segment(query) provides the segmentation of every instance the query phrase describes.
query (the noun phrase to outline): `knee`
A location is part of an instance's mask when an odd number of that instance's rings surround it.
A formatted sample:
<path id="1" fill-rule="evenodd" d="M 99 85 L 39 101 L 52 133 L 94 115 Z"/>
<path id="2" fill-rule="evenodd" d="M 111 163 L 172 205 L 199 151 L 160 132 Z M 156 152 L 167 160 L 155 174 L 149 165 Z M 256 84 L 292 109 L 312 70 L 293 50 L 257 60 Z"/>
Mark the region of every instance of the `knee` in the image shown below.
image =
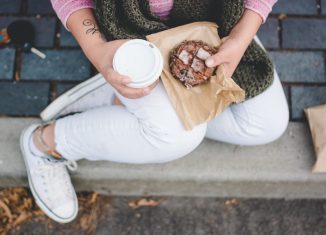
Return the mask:
<path id="1" fill-rule="evenodd" d="M 276 140 L 281 137 L 286 130 L 288 126 L 289 122 L 289 108 L 284 94 L 283 101 L 284 102 L 279 102 L 278 105 L 279 106 L 271 107 L 272 110 L 270 114 L 270 118 L 266 121 L 267 129 L 267 134 L 266 132 L 267 137 L 265 142 L 268 143 L 272 142 Z"/>
<path id="2" fill-rule="evenodd" d="M 268 143 L 272 142 L 280 138 L 286 130 L 288 126 L 289 122 L 289 113 L 288 109 L 286 109 L 280 114 L 276 117 L 274 117 L 273 121 L 269 123 L 267 123 L 268 127 L 268 130 L 266 134 L 267 136 L 265 142 Z"/>
<path id="3" fill-rule="evenodd" d="M 284 92 L 279 78 L 276 71 L 274 71 L 275 76 L 274 81 L 274 83 L 278 84 L 280 92 L 277 94 L 279 95 L 274 98 L 275 102 L 272 106 L 271 104 L 267 115 L 270 116 L 266 119 L 265 123 L 266 127 L 265 139 L 265 143 L 269 143 L 274 141 L 281 137 L 284 132 L 286 131 L 289 121 L 289 108 L 286 97 Z"/>
<path id="4" fill-rule="evenodd" d="M 190 153 L 191 152 L 201 143 L 205 136 L 207 128 L 207 124 L 205 123 L 206 124 L 202 124 L 195 127 L 192 130 L 188 131 L 182 131 L 184 132 L 180 133 L 180 137 L 175 138 L 175 140 L 178 146 L 183 146 L 183 151 L 181 151 L 181 155 L 184 156 Z"/>
<path id="5" fill-rule="evenodd" d="M 289 122 L 289 113 L 288 109 L 284 109 L 284 111 L 283 111 L 277 115 L 270 117 L 269 117 L 262 123 L 260 127 L 251 127 L 255 129 L 254 130 L 250 130 L 249 129 L 248 134 L 250 137 L 250 133 L 252 137 L 251 141 L 249 137 L 248 143 L 247 145 L 261 145 L 270 143 L 275 141 L 281 137 L 286 130 Z"/>

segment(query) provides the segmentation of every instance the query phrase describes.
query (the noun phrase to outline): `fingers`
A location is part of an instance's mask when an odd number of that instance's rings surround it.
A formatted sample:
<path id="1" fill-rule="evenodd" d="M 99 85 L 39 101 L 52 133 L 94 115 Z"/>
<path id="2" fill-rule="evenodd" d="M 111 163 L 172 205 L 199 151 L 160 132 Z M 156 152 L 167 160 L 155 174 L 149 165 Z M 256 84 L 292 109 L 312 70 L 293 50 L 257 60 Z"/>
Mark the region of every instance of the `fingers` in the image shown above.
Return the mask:
<path id="1" fill-rule="evenodd" d="M 150 93 L 150 89 L 148 88 L 132 88 L 125 86 L 121 86 L 117 88 L 118 92 L 123 96 L 127 98 L 132 99 L 140 98 L 149 94 Z"/>
<path id="2" fill-rule="evenodd" d="M 131 79 L 128 77 L 120 74 L 116 72 L 113 68 L 109 68 L 107 74 L 106 74 L 109 81 L 110 81 L 111 85 L 115 84 L 116 85 L 125 85 L 131 82 Z"/>
<path id="3" fill-rule="evenodd" d="M 225 57 L 223 56 L 223 52 L 219 52 L 214 55 L 208 58 L 205 62 L 208 67 L 215 67 L 225 62 Z"/>
<path id="4" fill-rule="evenodd" d="M 222 51 L 221 51 L 216 54 L 212 56 L 206 60 L 206 65 L 209 67 L 215 67 L 219 65 L 224 64 L 225 72 L 225 73 L 227 77 L 231 77 L 234 71 L 236 66 L 234 68 L 233 63 L 232 63 L 228 61 L 228 56 Z"/>
<path id="5" fill-rule="evenodd" d="M 133 99 L 140 98 L 144 96 L 149 94 L 151 90 L 155 87 L 156 84 L 151 85 L 150 87 L 140 88 L 132 88 L 127 86 L 131 81 L 131 79 L 126 76 L 122 75 L 118 73 L 112 68 L 111 68 L 109 69 L 108 70 L 107 76 L 106 78 L 111 85 L 123 96 L 127 98 Z"/>
<path id="6" fill-rule="evenodd" d="M 226 62 L 227 62 L 228 54 L 226 48 L 225 49 L 224 45 L 227 41 L 229 38 L 228 36 L 221 39 L 221 46 L 219 48 L 218 52 L 214 55 L 208 58 L 205 62 L 208 67 L 215 67 Z"/>

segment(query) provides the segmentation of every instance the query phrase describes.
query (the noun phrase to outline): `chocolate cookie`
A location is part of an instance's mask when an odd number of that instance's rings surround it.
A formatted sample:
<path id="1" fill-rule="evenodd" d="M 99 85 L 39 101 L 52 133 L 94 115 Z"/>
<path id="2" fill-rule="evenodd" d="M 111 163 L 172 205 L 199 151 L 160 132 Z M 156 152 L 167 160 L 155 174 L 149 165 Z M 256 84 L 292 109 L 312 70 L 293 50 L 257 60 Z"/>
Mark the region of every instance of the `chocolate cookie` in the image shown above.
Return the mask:
<path id="1" fill-rule="evenodd" d="M 188 88 L 197 85 L 206 81 L 214 74 L 216 67 L 212 68 L 206 67 L 205 60 L 213 54 L 217 53 L 217 49 L 208 45 L 202 41 L 184 41 L 171 51 L 169 64 L 171 72 L 174 77 L 179 80 Z"/>

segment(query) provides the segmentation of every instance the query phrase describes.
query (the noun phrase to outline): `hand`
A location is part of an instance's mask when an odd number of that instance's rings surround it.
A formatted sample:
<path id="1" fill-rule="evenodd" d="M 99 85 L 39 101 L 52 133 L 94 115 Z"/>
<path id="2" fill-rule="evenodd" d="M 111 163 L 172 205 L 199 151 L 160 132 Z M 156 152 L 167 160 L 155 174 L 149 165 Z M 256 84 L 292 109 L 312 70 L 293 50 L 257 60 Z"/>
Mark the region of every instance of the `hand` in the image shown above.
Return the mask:
<path id="1" fill-rule="evenodd" d="M 86 53 L 93 64 L 97 69 L 114 88 L 123 96 L 130 99 L 139 98 L 149 94 L 151 90 L 155 87 L 155 83 L 149 87 L 143 88 L 131 88 L 126 85 L 132 81 L 126 76 L 120 74 L 115 71 L 112 64 L 114 55 L 117 49 L 124 43 L 129 40 L 116 40 L 108 42 L 104 42 L 97 44 L 91 48 L 89 48 L 88 53 Z"/>
<path id="2" fill-rule="evenodd" d="M 228 36 L 221 39 L 222 43 L 218 49 L 217 53 L 206 60 L 206 65 L 209 67 L 214 67 L 219 65 L 224 64 L 226 75 L 227 77 L 231 78 L 243 55 L 248 45 L 247 45 L 240 41 L 242 40 L 238 40 L 238 38 L 232 36 Z"/>
<path id="3" fill-rule="evenodd" d="M 226 77 L 232 77 L 233 74 L 247 48 L 257 32 L 262 23 L 262 19 L 260 15 L 253 11 L 246 8 L 241 18 L 231 31 L 229 36 L 223 38 L 222 43 L 218 49 L 217 53 L 206 60 L 206 65 L 210 67 L 214 67 L 221 64 L 224 64 L 226 72 Z"/>

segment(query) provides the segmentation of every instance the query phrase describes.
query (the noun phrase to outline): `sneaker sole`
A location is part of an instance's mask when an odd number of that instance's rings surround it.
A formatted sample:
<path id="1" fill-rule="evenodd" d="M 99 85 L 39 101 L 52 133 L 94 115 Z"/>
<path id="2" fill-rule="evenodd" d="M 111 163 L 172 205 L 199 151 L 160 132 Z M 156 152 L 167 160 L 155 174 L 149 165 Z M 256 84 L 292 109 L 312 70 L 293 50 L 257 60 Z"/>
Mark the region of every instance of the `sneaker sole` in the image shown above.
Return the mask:
<path id="1" fill-rule="evenodd" d="M 38 195 L 34 187 L 29 171 L 29 167 L 28 162 L 25 156 L 26 148 L 28 148 L 29 147 L 25 145 L 24 141 L 24 137 L 29 127 L 26 127 L 22 132 L 21 136 L 20 137 L 20 145 L 21 151 L 27 171 L 28 180 L 30 188 L 31 191 L 36 203 L 42 210 L 46 215 L 55 221 L 61 223 L 66 223 L 70 222 L 76 218 L 78 213 L 78 202 L 76 197 L 75 209 L 76 208 L 77 208 L 72 216 L 68 218 L 63 218 L 58 216 L 51 211 L 42 200 Z"/>
<path id="2" fill-rule="evenodd" d="M 82 97 L 93 91 L 106 84 L 107 82 L 101 74 L 98 74 L 94 76 L 74 87 L 63 94 L 56 99 L 48 106 L 41 112 L 40 116 L 43 121 L 47 122 L 52 120 L 58 117 L 60 114 L 66 107 L 75 102 Z"/>

